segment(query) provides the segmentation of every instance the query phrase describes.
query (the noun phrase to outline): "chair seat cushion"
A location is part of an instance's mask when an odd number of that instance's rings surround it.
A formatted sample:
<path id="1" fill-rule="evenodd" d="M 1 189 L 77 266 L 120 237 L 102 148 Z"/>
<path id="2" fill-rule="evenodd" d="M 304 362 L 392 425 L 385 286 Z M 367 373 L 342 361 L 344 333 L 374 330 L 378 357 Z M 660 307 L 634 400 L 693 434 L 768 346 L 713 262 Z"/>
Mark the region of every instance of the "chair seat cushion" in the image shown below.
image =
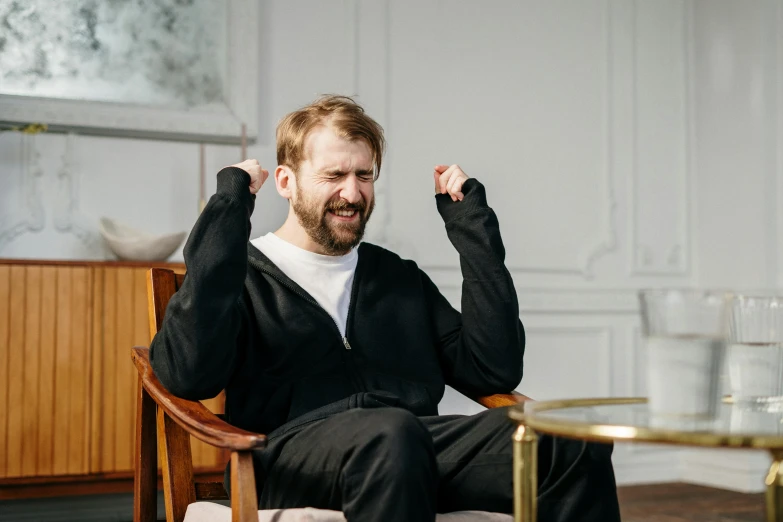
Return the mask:
<path id="1" fill-rule="evenodd" d="M 258 522 L 347 522 L 342 512 L 310 508 L 283 509 L 263 510 L 258 511 Z M 212 502 L 201 501 L 190 504 L 187 509 L 184 522 L 231 522 L 231 508 Z M 462 511 L 437 515 L 436 522 L 513 522 L 512 515 L 478 511 Z"/>

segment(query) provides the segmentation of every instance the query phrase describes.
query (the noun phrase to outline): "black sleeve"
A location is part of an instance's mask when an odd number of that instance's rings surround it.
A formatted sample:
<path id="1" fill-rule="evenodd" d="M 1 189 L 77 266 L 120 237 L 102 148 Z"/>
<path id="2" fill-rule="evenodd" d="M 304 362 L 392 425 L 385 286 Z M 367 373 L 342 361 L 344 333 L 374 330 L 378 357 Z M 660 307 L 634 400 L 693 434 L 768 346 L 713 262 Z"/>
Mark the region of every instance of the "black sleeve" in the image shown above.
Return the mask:
<path id="1" fill-rule="evenodd" d="M 456 311 L 429 278 L 422 272 L 423 284 L 427 294 L 446 383 L 463 392 L 470 394 L 506 393 L 514 389 L 522 380 L 525 333 L 520 318 L 516 290 L 509 272 L 504 265 L 505 251 L 500 235 L 498 221 L 494 212 L 487 204 L 484 187 L 476 179 L 469 179 L 463 187 L 464 200 L 455 202 L 447 195 L 436 195 L 438 210 L 444 220 L 448 236 L 459 254 L 463 278 L 461 308 L 461 313 Z"/>
<path id="2" fill-rule="evenodd" d="M 210 198 L 189 236 L 184 251 L 186 274 L 183 284 L 169 301 L 161 328 L 151 343 L 150 356 L 152 369 L 163 385 L 174 395 L 191 400 L 212 398 L 225 388 L 234 371 L 238 349 L 238 339 L 246 323 L 240 302 L 247 272 L 248 243 L 250 232 L 250 219 L 256 197 L 249 192 L 250 175 L 242 169 L 229 167 L 218 172 L 216 194 Z"/>

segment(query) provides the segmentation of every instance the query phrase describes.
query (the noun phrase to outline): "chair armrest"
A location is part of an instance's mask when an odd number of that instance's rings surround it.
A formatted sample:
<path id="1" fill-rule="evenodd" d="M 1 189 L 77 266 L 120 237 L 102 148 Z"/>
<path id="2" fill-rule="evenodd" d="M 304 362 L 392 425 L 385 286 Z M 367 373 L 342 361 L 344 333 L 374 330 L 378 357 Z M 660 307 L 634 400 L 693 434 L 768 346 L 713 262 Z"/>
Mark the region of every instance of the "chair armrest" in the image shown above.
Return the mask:
<path id="1" fill-rule="evenodd" d="M 512 406 L 520 403 L 524 401 L 533 400 L 528 397 L 517 392 L 513 391 L 508 394 L 496 394 L 488 396 L 468 397 L 489 409 L 508 406 Z"/>
<path id="2" fill-rule="evenodd" d="M 248 450 L 265 447 L 267 441 L 266 436 L 237 428 L 220 419 L 200 402 L 178 398 L 165 389 L 153 372 L 149 362 L 149 349 L 144 347 L 133 347 L 131 355 L 144 388 L 155 401 L 173 420 L 190 434 L 202 441 L 213 446 L 238 451 Z"/>

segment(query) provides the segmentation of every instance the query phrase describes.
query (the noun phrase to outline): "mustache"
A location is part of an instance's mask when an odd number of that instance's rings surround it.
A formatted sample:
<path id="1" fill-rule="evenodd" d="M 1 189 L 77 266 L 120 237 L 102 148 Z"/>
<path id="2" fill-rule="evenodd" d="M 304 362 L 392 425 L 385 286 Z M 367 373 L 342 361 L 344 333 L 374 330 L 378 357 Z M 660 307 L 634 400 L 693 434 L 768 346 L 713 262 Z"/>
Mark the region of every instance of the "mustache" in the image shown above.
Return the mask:
<path id="1" fill-rule="evenodd" d="M 340 199 L 342 200 L 332 201 L 328 202 L 325 207 L 325 210 L 330 211 L 337 211 L 354 210 L 359 212 L 363 212 L 366 208 L 366 205 L 363 200 L 357 203 L 348 203 L 347 201 Z"/>

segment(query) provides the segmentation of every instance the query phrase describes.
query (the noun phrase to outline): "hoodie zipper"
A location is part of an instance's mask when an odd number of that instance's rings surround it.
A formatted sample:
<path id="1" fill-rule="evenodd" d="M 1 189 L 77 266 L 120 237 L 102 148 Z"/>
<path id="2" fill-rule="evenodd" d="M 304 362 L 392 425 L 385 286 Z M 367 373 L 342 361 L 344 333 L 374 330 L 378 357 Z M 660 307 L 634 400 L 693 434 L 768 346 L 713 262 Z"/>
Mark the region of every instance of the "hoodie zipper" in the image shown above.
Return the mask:
<path id="1" fill-rule="evenodd" d="M 355 284 L 352 286 L 349 297 L 348 313 L 346 317 L 346 335 L 343 335 L 336 320 L 319 303 L 309 296 L 301 292 L 296 288 L 280 278 L 261 265 L 256 263 L 252 263 L 259 269 L 273 278 L 285 287 L 306 301 L 314 305 L 329 317 L 338 335 L 341 339 L 343 345 L 346 351 L 351 351 L 352 348 L 347 337 L 348 326 L 352 315 L 352 308 L 354 289 Z M 358 389 L 365 391 L 364 387 L 358 378 L 358 373 L 355 367 L 352 354 L 349 354 L 349 363 L 354 383 Z M 354 284 L 355 282 L 356 274 L 354 274 Z"/>
<path id="2" fill-rule="evenodd" d="M 274 278 L 281 284 L 299 296 L 317 307 L 329 317 L 342 341 L 342 342 L 346 350 L 351 350 L 351 346 L 346 336 L 343 336 L 335 319 L 316 301 L 305 294 L 298 291 L 295 287 L 280 279 L 270 272 L 264 269 L 261 269 L 266 273 Z M 351 304 L 351 298 L 349 298 L 349 311 Z M 347 323 L 346 325 L 346 334 L 347 332 Z"/>

